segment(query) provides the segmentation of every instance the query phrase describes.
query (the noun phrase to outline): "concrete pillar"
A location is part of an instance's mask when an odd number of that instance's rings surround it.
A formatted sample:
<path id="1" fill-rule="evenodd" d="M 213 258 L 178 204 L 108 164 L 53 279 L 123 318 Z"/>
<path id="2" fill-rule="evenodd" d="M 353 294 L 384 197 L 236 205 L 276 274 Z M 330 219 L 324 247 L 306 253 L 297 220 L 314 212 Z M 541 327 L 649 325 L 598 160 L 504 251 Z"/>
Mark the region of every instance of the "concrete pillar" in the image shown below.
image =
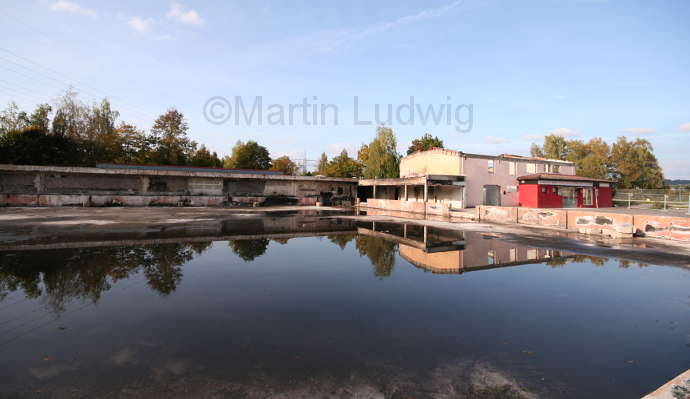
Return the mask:
<path id="1" fill-rule="evenodd" d="M 424 198 L 423 198 L 425 203 L 427 202 L 428 198 L 428 184 L 425 180 L 424 187 Z"/>
<path id="2" fill-rule="evenodd" d="M 407 189 L 408 187 L 406 183 L 404 186 L 404 196 L 403 198 L 406 202 L 408 199 L 408 191 Z"/>
<path id="3" fill-rule="evenodd" d="M 428 226 L 426 225 L 424 225 L 423 230 L 423 241 L 426 248 L 427 243 L 428 231 Z"/>
<path id="4" fill-rule="evenodd" d="M 139 188 L 140 194 L 143 194 L 147 193 L 149 185 L 149 177 L 147 176 L 141 176 L 140 179 L 140 186 Z"/>
<path id="5" fill-rule="evenodd" d="M 34 179 L 34 186 L 37 194 L 40 194 L 44 192 L 45 188 L 45 178 L 44 174 L 40 173 L 37 173 Z"/>
<path id="6" fill-rule="evenodd" d="M 373 198 L 376 199 L 376 186 L 374 183 L 373 188 Z"/>
<path id="7" fill-rule="evenodd" d="M 407 224 L 403 224 L 403 237 L 406 238 L 407 238 Z"/>
<path id="8" fill-rule="evenodd" d="M 374 221 L 372 221 L 372 231 L 376 231 L 376 222 Z"/>

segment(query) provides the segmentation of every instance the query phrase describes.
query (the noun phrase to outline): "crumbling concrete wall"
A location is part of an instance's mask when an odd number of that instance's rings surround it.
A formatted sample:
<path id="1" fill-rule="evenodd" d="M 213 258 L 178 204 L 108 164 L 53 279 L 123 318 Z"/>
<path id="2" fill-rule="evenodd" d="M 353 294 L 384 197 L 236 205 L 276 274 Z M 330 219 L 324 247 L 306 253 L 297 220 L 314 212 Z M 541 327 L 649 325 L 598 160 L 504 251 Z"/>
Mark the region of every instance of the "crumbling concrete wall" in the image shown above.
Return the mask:
<path id="1" fill-rule="evenodd" d="M 620 231 L 622 227 L 629 227 L 628 235 L 632 235 L 634 231 L 632 228 L 633 224 L 633 215 L 598 212 L 595 210 L 567 210 L 567 227 L 571 229 L 576 230 L 582 233 L 598 235 L 618 235 L 616 233 Z"/>
<path id="2" fill-rule="evenodd" d="M 477 207 L 479 219 L 483 221 L 487 221 L 495 223 L 518 223 L 518 208 L 514 207 L 510 207 L 490 206 L 481 205 Z"/>
<path id="3" fill-rule="evenodd" d="M 567 211 L 551 209 L 545 209 L 523 208 L 521 207 L 516 209 L 518 210 L 517 223 L 521 224 L 554 227 L 567 228 Z"/>
<path id="4" fill-rule="evenodd" d="M 668 238 L 680 240 L 690 241 L 690 218 L 666 216 L 642 215 L 635 215 L 633 223 L 637 233 L 645 236 L 659 238 Z"/>
<path id="5" fill-rule="evenodd" d="M 91 168 L 0 165 L 0 205 L 11 206 L 63 206 L 74 205 L 85 206 L 117 205 L 138 206 L 167 205 L 192 205 L 209 206 L 226 204 L 235 205 L 245 204 L 250 206 L 263 205 L 292 204 L 313 205 L 319 202 L 325 205 L 350 205 L 354 203 L 357 183 L 355 179 L 305 177 L 224 172 L 225 173 L 179 171 L 121 170 Z"/>

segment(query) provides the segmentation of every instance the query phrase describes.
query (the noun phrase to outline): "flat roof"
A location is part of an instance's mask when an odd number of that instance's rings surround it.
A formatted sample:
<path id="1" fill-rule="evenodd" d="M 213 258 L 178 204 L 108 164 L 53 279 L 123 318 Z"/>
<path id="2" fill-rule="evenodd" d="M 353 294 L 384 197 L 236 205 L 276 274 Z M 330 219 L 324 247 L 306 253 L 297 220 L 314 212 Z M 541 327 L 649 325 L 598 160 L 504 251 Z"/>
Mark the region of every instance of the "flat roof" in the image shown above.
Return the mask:
<path id="1" fill-rule="evenodd" d="M 319 181 L 349 183 L 357 183 L 357 178 L 324 177 L 304 176 L 297 176 L 268 173 L 255 173 L 245 170 L 241 172 L 230 170 L 219 170 L 200 168 L 201 170 L 194 168 L 188 170 L 177 168 L 173 166 L 170 170 L 164 169 L 109 168 L 85 167 L 61 166 L 18 165 L 8 164 L 0 164 L 0 173 L 29 173 L 33 172 L 75 174 L 106 175 L 154 176 L 204 177 L 211 178 L 253 179 L 291 181 Z"/>
<path id="2" fill-rule="evenodd" d="M 549 173 L 539 173 L 535 174 L 532 174 L 521 176 L 516 179 L 521 180 L 546 180 L 569 181 L 577 181 L 600 182 L 605 182 L 614 183 L 615 181 L 607 179 L 592 178 L 590 177 L 572 175 L 568 175 Z"/>
<path id="3" fill-rule="evenodd" d="M 574 165 L 574 162 L 562 160 L 539 157 L 532 157 L 510 154 L 490 155 L 482 154 L 466 153 L 461 151 L 442 148 L 435 148 L 424 151 L 417 151 L 403 158 L 414 157 L 426 153 L 444 153 L 459 156 L 463 156 L 473 158 L 498 159 L 502 159 L 520 161 L 535 162 L 552 163 L 564 165 Z"/>

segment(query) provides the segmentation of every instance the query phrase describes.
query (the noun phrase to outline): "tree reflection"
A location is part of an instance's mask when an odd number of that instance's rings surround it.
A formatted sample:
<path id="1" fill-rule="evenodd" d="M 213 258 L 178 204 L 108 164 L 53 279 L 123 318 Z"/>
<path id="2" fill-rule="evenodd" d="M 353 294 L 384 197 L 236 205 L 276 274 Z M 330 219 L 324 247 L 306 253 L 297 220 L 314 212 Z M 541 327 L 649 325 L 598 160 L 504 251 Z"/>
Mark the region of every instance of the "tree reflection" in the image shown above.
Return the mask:
<path id="1" fill-rule="evenodd" d="M 250 262 L 262 255 L 266 252 L 269 243 L 269 239 L 262 238 L 258 239 L 236 240 L 231 240 L 227 243 L 231 248 L 233 252 L 246 262 Z"/>
<path id="2" fill-rule="evenodd" d="M 101 297 L 102 293 L 110 289 L 113 283 L 140 273 L 146 277 L 149 286 L 161 295 L 168 295 L 176 289 L 182 278 L 181 266 L 205 250 L 210 246 L 211 242 L 197 242 L 192 244 L 182 243 L 151 245 L 135 247 L 105 247 L 7 252 L 0 254 L 0 301 L 11 292 L 21 290 L 29 298 L 45 297 L 49 305 L 57 312 L 64 310 L 66 304 L 73 300 L 88 300 L 96 303 Z"/>
<path id="3" fill-rule="evenodd" d="M 374 267 L 374 275 L 378 277 L 387 277 L 391 275 L 395 265 L 395 254 L 398 247 L 397 243 L 383 239 L 383 238 L 360 235 L 356 237 L 356 246 L 361 256 L 367 255 Z"/>
<path id="4" fill-rule="evenodd" d="M 548 259 L 546 262 L 547 265 L 553 267 L 560 267 L 565 265 L 569 263 L 583 263 L 588 261 L 597 266 L 603 266 L 608 260 L 608 258 L 599 257 L 595 256 L 581 255 L 571 255 L 563 256 L 557 251 L 555 257 Z"/>
<path id="5" fill-rule="evenodd" d="M 331 242 L 335 244 L 341 248 L 343 251 L 347 244 L 355 238 L 356 234 L 352 233 L 353 234 L 342 234 L 328 235 L 327 237 Z"/>

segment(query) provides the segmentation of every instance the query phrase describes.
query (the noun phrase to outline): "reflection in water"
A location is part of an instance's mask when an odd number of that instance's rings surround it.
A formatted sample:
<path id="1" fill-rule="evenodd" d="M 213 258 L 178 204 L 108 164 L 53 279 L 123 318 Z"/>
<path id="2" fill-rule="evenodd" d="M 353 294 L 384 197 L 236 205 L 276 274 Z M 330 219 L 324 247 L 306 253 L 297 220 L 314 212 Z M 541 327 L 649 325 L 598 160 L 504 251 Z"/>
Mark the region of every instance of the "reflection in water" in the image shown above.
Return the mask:
<path id="1" fill-rule="evenodd" d="M 100 397 L 88 388 L 124 393 L 133 398 L 200 397 L 400 397 L 535 398 L 527 389 L 546 391 L 545 397 L 633 397 L 648 390 L 683 363 L 687 287 L 679 270 L 658 268 L 623 270 L 612 268 L 606 259 L 573 254 L 566 251 L 523 247 L 493 234 L 475 233 L 396 223 L 352 223 L 336 219 L 268 218 L 258 225 L 244 220 L 236 223 L 224 222 L 226 231 L 216 238 L 149 239 L 119 243 L 89 241 L 84 248 L 74 243 L 0 249 L 0 359 L 0 398 L 8 385 L 22 393 L 57 387 L 68 396 Z M 609 380 L 625 381 L 625 387 L 609 388 Z M 590 354 L 595 352 L 605 366 L 591 363 Z M 624 330 L 626 340 L 605 340 L 600 337 L 615 337 Z M 250 233 L 237 234 L 241 226 L 250 226 Z M 622 261 L 619 267 L 628 268 L 633 262 Z M 518 267 L 539 263 L 550 267 Z M 579 261 L 582 267 L 561 267 Z M 664 290 L 648 289 L 653 282 Z"/>
<path id="2" fill-rule="evenodd" d="M 246 262 L 250 262 L 265 253 L 269 244 L 269 240 L 264 238 L 259 239 L 232 240 L 228 242 L 228 244 L 232 250 L 232 252 L 236 254 Z"/>
<path id="3" fill-rule="evenodd" d="M 397 243 L 380 237 L 362 236 L 356 237 L 356 246 L 359 252 L 360 256 L 367 256 L 371 262 L 374 269 L 374 275 L 378 277 L 386 277 L 390 276 L 395 265 L 395 254 L 398 247 Z"/>
<path id="4" fill-rule="evenodd" d="M 29 298 L 45 297 L 56 313 L 63 310 L 66 303 L 74 299 L 89 300 L 95 303 L 100 299 L 102 293 L 110 289 L 113 283 L 126 279 L 138 273 L 143 273 L 150 288 L 162 295 L 168 295 L 174 291 L 182 278 L 181 266 L 192 259 L 195 254 L 200 254 L 210 246 L 210 242 L 197 242 L 190 244 L 175 244 L 147 245 L 139 247 L 108 247 L 5 252 L 0 255 L 0 298 L 4 297 L 10 292 L 21 290 Z"/>
<path id="5" fill-rule="evenodd" d="M 38 251 L 0 251 L 0 302 L 11 292 L 20 290 L 29 298 L 45 297 L 56 313 L 62 311 L 66 303 L 76 299 L 97 302 L 103 292 L 109 290 L 114 283 L 140 273 L 144 275 L 150 288 L 163 296 L 171 294 L 181 282 L 183 275 L 181 266 L 212 246 L 211 240 L 177 243 L 151 244 L 139 246 L 125 246 L 54 249 Z M 413 265 L 435 273 L 456 274 L 476 270 L 543 262 L 552 267 L 587 261 L 598 266 L 604 265 L 608 259 L 594 256 L 577 255 L 563 251 L 522 247 L 486 234 L 441 229 L 412 224 L 358 222 L 355 230 L 326 234 L 327 240 L 343 250 L 353 240 L 359 255 L 369 258 L 375 276 L 381 278 L 389 277 L 396 266 L 396 253 Z M 234 254 L 245 262 L 251 262 L 265 254 L 271 241 L 284 245 L 288 243 L 289 237 L 267 235 L 272 238 L 229 239 L 228 244 Z M 318 229 L 312 223 L 311 228 L 315 235 L 320 230 L 331 231 L 335 221 L 329 223 L 319 222 Z M 620 267 L 626 268 L 632 265 L 647 266 L 640 263 L 618 259 Z M 271 226 L 284 235 L 292 232 L 279 227 L 274 219 Z"/>

